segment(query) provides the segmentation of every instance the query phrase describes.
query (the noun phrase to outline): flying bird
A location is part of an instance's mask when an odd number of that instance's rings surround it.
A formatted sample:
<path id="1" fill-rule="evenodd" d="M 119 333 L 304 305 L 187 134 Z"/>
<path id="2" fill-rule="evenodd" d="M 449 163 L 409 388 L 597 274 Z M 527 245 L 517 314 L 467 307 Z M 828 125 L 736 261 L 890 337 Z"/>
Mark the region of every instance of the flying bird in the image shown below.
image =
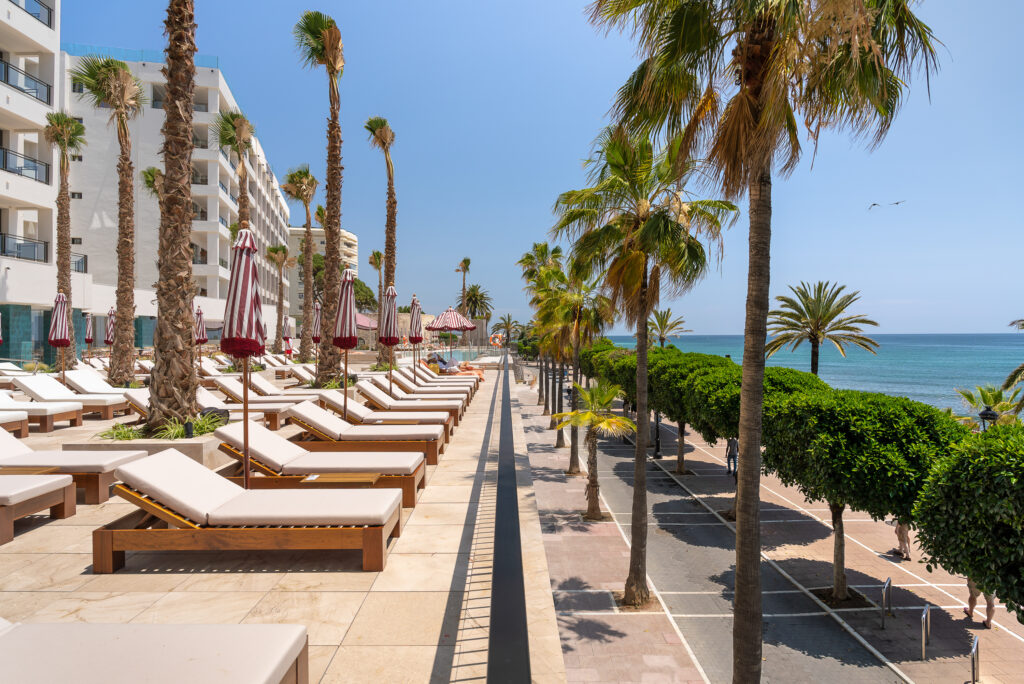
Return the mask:
<path id="1" fill-rule="evenodd" d="M 907 200 L 902 200 L 898 201 L 889 203 L 889 206 L 897 206 L 903 204 Z M 879 207 L 883 206 L 879 203 L 873 203 L 868 206 L 868 211 L 876 207 Z"/>

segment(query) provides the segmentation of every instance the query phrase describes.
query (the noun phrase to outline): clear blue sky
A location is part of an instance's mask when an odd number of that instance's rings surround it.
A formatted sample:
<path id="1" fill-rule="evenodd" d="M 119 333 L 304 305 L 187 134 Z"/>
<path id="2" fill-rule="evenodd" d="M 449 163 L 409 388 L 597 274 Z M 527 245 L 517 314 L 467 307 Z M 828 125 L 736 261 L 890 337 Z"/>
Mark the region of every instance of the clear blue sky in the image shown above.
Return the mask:
<path id="1" fill-rule="evenodd" d="M 520 321 L 530 318 L 514 261 L 535 241 L 546 239 L 554 197 L 584 181 L 581 162 L 607 114 L 614 92 L 637 62 L 630 41 L 618 35 L 604 36 L 586 22 L 580 0 L 335 2 L 309 6 L 332 14 L 341 26 L 347 64 L 341 83 L 344 179 L 342 227 L 359 234 L 362 278 L 373 284 L 367 254 L 383 247 L 385 173 L 382 155 L 369 147 L 361 124 L 371 115 L 387 116 L 397 134 L 394 156 L 398 201 L 398 294 L 403 303 L 416 291 L 430 313 L 452 304 L 461 283 L 454 266 L 465 255 L 473 260 L 468 281 L 479 283 L 493 295 L 496 315 L 511 311 Z M 1024 237 L 1012 199 L 1023 186 L 1021 96 L 1015 86 L 1017 29 L 1024 21 L 1024 4 L 991 0 L 968 3 L 927 0 L 917 9 L 943 42 L 940 71 L 932 80 L 930 103 L 922 80 L 915 82 L 901 117 L 881 148 L 871 153 L 843 137 L 823 137 L 812 171 L 809 152 L 795 174 L 774 184 L 773 296 L 799 280 L 832 279 L 863 291 L 858 310 L 880 321 L 880 332 L 1005 332 L 1007 322 L 1024 314 L 1019 298 L 1020 254 Z M 279 2 L 197 2 L 199 53 L 216 55 L 239 104 L 252 119 L 278 176 L 305 161 L 323 181 L 327 100 L 325 73 L 301 69 L 290 32 L 303 5 Z M 727 238 L 725 262 L 686 297 L 670 304 L 698 334 L 742 333 L 746 266 L 746 206 Z M 62 41 L 162 50 L 163 3 L 110 0 L 98 12 L 96 2 L 63 2 Z M 294 206 L 292 224 L 302 223 L 301 206 Z"/>

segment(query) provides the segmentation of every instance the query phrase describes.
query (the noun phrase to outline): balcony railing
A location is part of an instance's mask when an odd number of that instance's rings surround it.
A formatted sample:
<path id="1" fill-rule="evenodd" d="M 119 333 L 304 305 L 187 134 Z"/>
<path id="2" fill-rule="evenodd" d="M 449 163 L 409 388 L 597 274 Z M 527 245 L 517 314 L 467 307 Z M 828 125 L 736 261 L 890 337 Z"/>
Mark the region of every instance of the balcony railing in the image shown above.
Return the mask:
<path id="1" fill-rule="evenodd" d="M 206 255 L 198 254 L 194 252 L 192 258 L 192 265 L 205 265 L 208 263 L 208 259 Z"/>
<path id="2" fill-rule="evenodd" d="M 227 260 L 223 258 L 219 258 L 219 265 L 224 268 L 228 268 L 228 262 Z"/>
<path id="3" fill-rule="evenodd" d="M 207 103 L 199 103 L 193 102 L 193 110 L 197 112 L 208 112 L 208 107 Z"/>
<path id="4" fill-rule="evenodd" d="M 42 241 L 5 234 L 0 234 L 0 256 L 9 257 L 45 263 L 48 261 L 49 243 Z"/>
<path id="5" fill-rule="evenodd" d="M 207 185 L 209 181 L 208 176 L 204 175 L 196 174 L 192 174 L 191 179 L 191 184 L 196 185 Z"/>
<path id="6" fill-rule="evenodd" d="M 204 221 L 208 220 L 208 215 L 207 211 L 202 209 L 198 210 L 194 209 L 192 217 L 194 221 L 195 220 Z"/>
<path id="7" fill-rule="evenodd" d="M 229 192 L 229 196 L 233 203 L 237 205 L 238 203 L 238 196 L 234 195 Z"/>
<path id="8" fill-rule="evenodd" d="M 220 224 L 227 228 L 229 227 L 229 225 L 227 221 L 224 217 L 218 217 L 218 220 Z"/>
<path id="9" fill-rule="evenodd" d="M 51 29 L 53 26 L 53 9 L 37 0 L 9 0 L 14 4 Z"/>
<path id="10" fill-rule="evenodd" d="M 0 60 L 0 80 L 46 104 L 51 104 L 51 86 L 43 81 L 27 73 L 4 60 Z"/>
<path id="11" fill-rule="evenodd" d="M 71 253 L 71 271 L 79 273 L 88 273 L 88 256 L 86 255 Z"/>
<path id="12" fill-rule="evenodd" d="M 0 148 L 0 168 L 6 171 L 30 178 L 39 182 L 50 184 L 50 164 L 18 153 L 4 148 Z"/>
<path id="13" fill-rule="evenodd" d="M 209 143 L 198 138 L 193 138 L 193 144 L 195 148 L 204 149 L 208 149 Z"/>

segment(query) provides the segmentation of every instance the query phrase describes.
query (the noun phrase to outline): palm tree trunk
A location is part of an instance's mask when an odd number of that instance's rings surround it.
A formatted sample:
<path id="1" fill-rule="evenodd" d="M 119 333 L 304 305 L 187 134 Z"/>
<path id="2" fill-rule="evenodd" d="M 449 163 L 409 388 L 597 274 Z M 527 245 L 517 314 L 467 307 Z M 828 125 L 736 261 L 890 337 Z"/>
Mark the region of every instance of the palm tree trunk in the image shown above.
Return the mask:
<path id="1" fill-rule="evenodd" d="M 327 158 L 326 201 L 325 211 L 324 300 L 322 307 L 322 320 L 331 325 L 336 320 L 340 289 L 340 233 L 342 186 L 342 172 L 341 157 L 342 139 L 339 118 L 340 101 L 336 74 L 328 71 L 330 103 L 330 113 L 327 129 Z M 317 382 L 318 386 L 339 374 L 340 355 L 337 347 L 333 346 L 331 334 L 321 336 Z"/>
<path id="2" fill-rule="evenodd" d="M 63 370 L 74 370 L 76 355 L 76 344 L 73 317 L 70 253 L 70 207 L 69 184 L 69 163 L 65 149 L 60 151 L 60 182 L 57 200 L 57 236 L 56 245 L 57 291 L 64 294 L 67 300 L 67 322 L 70 341 L 69 353 L 62 354 L 59 358 L 63 360 Z"/>
<path id="3" fill-rule="evenodd" d="M 646 473 L 647 443 L 649 435 L 647 345 L 647 330 L 648 264 L 645 256 L 640 288 L 638 293 L 641 309 L 637 317 L 636 374 L 636 399 L 637 425 L 634 461 L 634 474 L 629 568 L 624 591 L 624 603 L 634 606 L 641 606 L 649 600 L 650 594 L 646 579 L 647 511 Z"/>
<path id="4" fill-rule="evenodd" d="M 282 352 L 282 344 L 284 324 L 284 292 L 283 277 L 284 263 L 282 262 L 277 264 L 278 275 L 277 282 L 278 286 L 277 291 L 276 314 L 277 320 L 275 335 L 275 339 L 273 345 L 273 353 L 278 354 Z"/>
<path id="5" fill-rule="evenodd" d="M 382 322 L 383 308 L 383 274 L 381 270 L 378 270 L 378 306 L 377 313 L 378 333 Z M 386 363 L 387 358 L 384 345 L 380 344 L 378 340 L 376 344 L 377 352 L 377 364 L 382 365 Z"/>
<path id="6" fill-rule="evenodd" d="M 239 178 L 238 213 L 239 223 L 240 226 L 249 223 L 249 228 L 252 229 L 250 221 L 250 205 L 248 196 L 247 177 L 247 170 L 245 164 L 244 150 L 238 150 L 239 161 L 237 170 Z"/>
<path id="7" fill-rule="evenodd" d="M 576 387 L 579 382 L 579 358 L 580 336 L 579 327 L 577 324 L 573 338 L 573 384 L 570 397 L 570 411 L 575 412 L 578 408 L 578 395 Z M 579 456 L 579 427 L 573 424 L 570 428 L 570 457 L 568 474 L 578 474 L 580 471 Z"/>
<path id="8" fill-rule="evenodd" d="M 133 381 L 135 331 L 134 326 L 135 307 L 134 302 L 134 199 L 133 195 L 134 179 L 134 168 L 131 158 L 131 144 L 126 125 L 122 120 L 117 124 L 120 153 L 117 167 L 118 177 L 118 238 L 116 248 L 118 275 L 116 290 L 116 312 L 114 338 L 108 376 L 111 385 L 123 387 Z"/>
<path id="9" fill-rule="evenodd" d="M 543 354 L 538 354 L 538 380 L 537 384 L 538 388 L 538 398 L 537 405 L 544 403 L 545 394 L 544 373 L 544 359 Z"/>
<path id="10" fill-rule="evenodd" d="M 811 373 L 817 376 L 818 374 L 819 363 L 820 345 L 816 340 L 811 340 Z"/>
<path id="11" fill-rule="evenodd" d="M 677 462 L 675 472 L 678 474 L 685 474 L 685 451 L 686 447 L 685 430 L 685 420 L 679 420 L 677 424 Z"/>
<path id="12" fill-rule="evenodd" d="M 389 285 L 395 285 L 396 273 L 397 240 L 396 231 L 397 200 L 395 192 L 393 167 L 389 151 L 385 149 L 385 155 L 387 167 L 388 182 L 386 208 L 385 255 L 385 267 L 384 280 Z"/>
<path id="13" fill-rule="evenodd" d="M 739 430 L 739 456 L 736 501 L 736 557 L 733 644 L 733 681 L 737 684 L 759 681 L 762 661 L 762 608 L 760 566 L 759 492 L 761 464 L 761 434 L 766 323 L 769 306 L 771 215 L 771 180 L 770 171 L 767 166 L 755 175 L 749 189 L 749 257 Z"/>
<path id="14" fill-rule="evenodd" d="M 551 371 L 551 360 L 546 360 L 543 376 L 543 382 L 545 383 L 544 396 L 544 411 L 542 415 L 549 415 L 554 412 L 551 409 L 551 382 L 552 378 Z"/>
<path id="15" fill-rule="evenodd" d="M 191 163 L 193 147 L 193 100 L 195 69 L 194 61 L 195 41 L 194 0 L 169 0 L 165 28 L 168 38 L 167 63 L 164 69 L 167 85 L 164 103 L 165 118 L 163 129 L 165 143 L 163 189 L 159 195 L 160 211 L 160 227 L 157 259 L 159 276 L 155 288 L 158 312 L 154 335 L 154 364 L 150 386 L 150 402 L 149 425 L 157 427 L 174 418 L 185 423 L 200 412 L 195 399 L 198 385 L 195 367 L 194 321 L 192 307 L 195 290 L 192 286 L 192 232 Z"/>
<path id="16" fill-rule="evenodd" d="M 602 519 L 599 496 L 600 492 L 598 475 L 597 452 L 597 438 L 593 428 L 589 428 L 585 437 L 588 453 L 588 480 L 585 491 L 587 502 L 587 510 L 583 518 L 590 520 L 598 520 Z"/>
<path id="17" fill-rule="evenodd" d="M 834 533 L 833 589 L 832 595 L 834 600 L 846 600 L 848 596 L 847 580 L 845 570 L 845 538 L 843 516 L 845 504 L 837 504 L 829 503 Z"/>
<path id="18" fill-rule="evenodd" d="M 313 333 L 313 285 L 312 256 L 313 251 L 312 242 L 311 224 L 312 220 L 309 203 L 307 201 L 304 205 L 306 216 L 304 236 L 304 247 L 302 256 L 303 278 L 303 300 L 302 317 L 303 323 L 299 354 L 301 362 L 310 362 L 313 358 L 313 343 L 312 339 Z M 322 320 L 320 327 L 324 327 Z"/>
<path id="19" fill-rule="evenodd" d="M 557 413 L 563 413 L 563 408 L 564 388 L 563 386 L 565 370 L 565 366 L 564 361 L 559 364 L 558 370 L 557 391 Z M 556 448 L 563 448 L 566 446 L 564 432 L 562 429 L 557 429 L 556 444 Z M 556 425 L 557 428 L 557 420 Z"/>

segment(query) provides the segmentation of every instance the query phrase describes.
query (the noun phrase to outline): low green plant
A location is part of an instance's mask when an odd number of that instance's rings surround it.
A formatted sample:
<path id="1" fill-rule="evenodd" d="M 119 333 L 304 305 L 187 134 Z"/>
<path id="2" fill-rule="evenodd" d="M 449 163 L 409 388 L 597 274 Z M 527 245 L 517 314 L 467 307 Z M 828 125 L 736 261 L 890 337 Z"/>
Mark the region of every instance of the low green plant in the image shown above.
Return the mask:
<path id="1" fill-rule="evenodd" d="M 196 417 L 192 419 L 193 431 L 193 436 L 200 436 L 214 431 L 224 423 L 221 417 L 215 414 L 204 414 Z M 185 425 L 177 419 L 172 419 L 160 427 L 152 434 L 154 438 L 172 440 L 185 438 Z"/>
<path id="2" fill-rule="evenodd" d="M 250 365 L 250 370 L 254 372 L 259 372 L 265 370 L 265 366 L 262 364 L 255 363 Z"/>
<path id="3" fill-rule="evenodd" d="M 108 439 L 118 441 L 140 439 L 145 436 L 145 430 L 143 426 L 136 426 L 124 423 L 114 425 L 109 429 L 99 434 L 102 439 Z"/>
<path id="4" fill-rule="evenodd" d="M 34 371 L 40 373 L 45 373 L 52 372 L 51 368 L 48 364 L 41 362 L 28 362 L 23 365 L 23 369 L 30 372 Z"/>
<path id="5" fill-rule="evenodd" d="M 393 370 L 397 370 L 397 365 L 388 363 L 378 363 L 369 367 L 369 371 L 373 372 L 377 372 Z"/>

